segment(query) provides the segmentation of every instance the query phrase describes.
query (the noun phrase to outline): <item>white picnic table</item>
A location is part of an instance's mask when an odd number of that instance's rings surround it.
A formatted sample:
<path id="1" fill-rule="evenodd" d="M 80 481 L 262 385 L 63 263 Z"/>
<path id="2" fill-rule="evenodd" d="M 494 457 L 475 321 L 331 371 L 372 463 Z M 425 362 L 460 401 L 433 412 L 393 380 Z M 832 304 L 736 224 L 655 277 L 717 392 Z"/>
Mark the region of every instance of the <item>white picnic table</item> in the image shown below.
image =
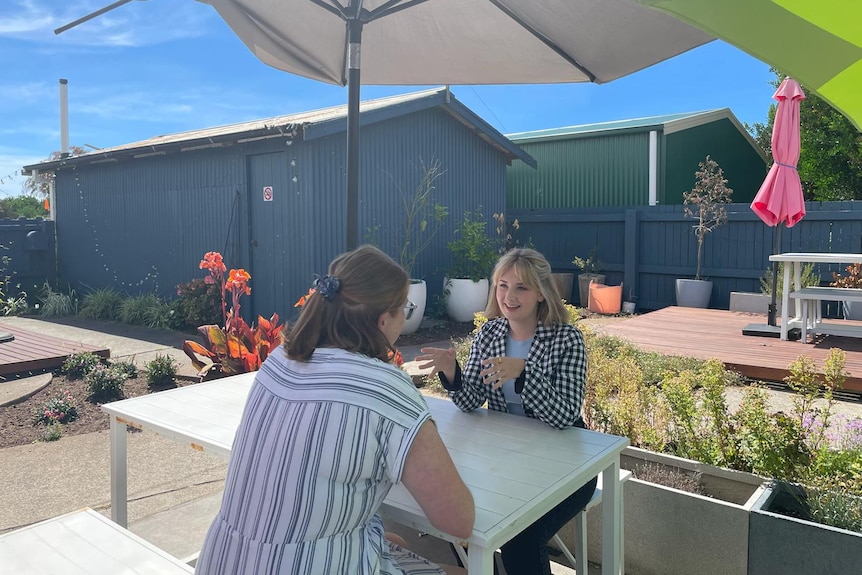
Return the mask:
<path id="1" fill-rule="evenodd" d="M 791 293 L 803 289 L 801 282 L 801 271 L 803 266 L 808 263 L 845 264 L 862 263 L 862 253 L 843 253 L 791 252 L 789 253 L 773 254 L 768 259 L 773 262 L 785 262 L 785 272 L 783 276 L 782 309 L 782 314 L 780 330 L 780 340 L 788 340 L 788 330 L 794 327 L 803 327 L 802 311 L 803 307 L 803 298 L 792 298 L 795 302 L 795 316 L 790 318 L 790 305 Z M 862 330 L 848 329 L 842 325 L 831 330 L 829 326 L 819 325 L 813 325 L 814 330 L 821 333 L 833 333 L 837 335 L 846 335 L 862 337 Z M 791 286 L 791 276 L 794 281 Z M 806 317 L 806 330 L 808 317 Z"/>
<path id="2" fill-rule="evenodd" d="M 443 440 L 459 472 L 474 496 L 477 510 L 473 533 L 465 540 L 469 545 L 468 572 L 474 575 L 492 575 L 494 551 L 595 476 L 603 474 L 603 540 L 602 571 L 604 575 L 618 575 L 622 557 L 621 528 L 620 454 L 630 441 L 626 438 L 576 428 L 556 430 L 537 420 L 483 409 L 464 414 L 448 400 L 425 397 Z M 254 376 L 250 373 L 105 404 L 101 408 L 111 416 L 111 487 L 112 519 L 121 525 L 127 523 L 127 488 L 126 427 L 159 433 L 196 449 L 229 458 L 231 447 Z M 462 541 L 434 529 L 421 509 L 403 485 L 395 485 L 386 499 L 380 513 L 398 522 L 454 542 Z"/>

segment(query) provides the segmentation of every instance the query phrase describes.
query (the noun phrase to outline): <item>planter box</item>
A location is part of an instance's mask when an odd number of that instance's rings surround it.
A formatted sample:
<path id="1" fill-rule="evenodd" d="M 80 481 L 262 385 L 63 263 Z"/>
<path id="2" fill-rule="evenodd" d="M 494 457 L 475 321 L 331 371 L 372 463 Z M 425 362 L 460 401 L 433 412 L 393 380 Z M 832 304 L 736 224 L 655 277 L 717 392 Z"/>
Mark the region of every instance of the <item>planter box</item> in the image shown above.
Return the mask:
<path id="1" fill-rule="evenodd" d="M 847 574 L 859 571 L 862 564 L 862 534 L 819 524 L 807 520 L 780 514 L 776 510 L 790 511 L 804 518 L 808 516 L 807 506 L 801 501 L 802 489 L 797 486 L 777 482 L 767 486 L 752 508 L 750 516 L 748 575 L 771 575 L 781 573 Z"/>
<path id="2" fill-rule="evenodd" d="M 624 489 L 624 536 L 626 573 L 641 575 L 745 575 L 748 569 L 749 511 L 762 492 L 764 479 L 754 475 L 716 467 L 690 460 L 629 447 L 622 453 L 621 468 L 632 470 L 649 463 L 654 463 L 683 471 L 697 477 L 708 496 L 694 494 L 632 478 L 626 482 Z M 588 557 L 590 561 L 601 563 L 601 512 L 593 510 L 588 515 Z M 574 530 L 567 527 L 561 535 L 568 546 Z"/>
<path id="3" fill-rule="evenodd" d="M 730 292 L 729 311 L 766 314 L 768 313 L 768 307 L 771 301 L 771 296 L 768 294 L 749 292 Z M 776 300 L 776 310 L 779 315 L 781 312 L 781 297 Z"/>

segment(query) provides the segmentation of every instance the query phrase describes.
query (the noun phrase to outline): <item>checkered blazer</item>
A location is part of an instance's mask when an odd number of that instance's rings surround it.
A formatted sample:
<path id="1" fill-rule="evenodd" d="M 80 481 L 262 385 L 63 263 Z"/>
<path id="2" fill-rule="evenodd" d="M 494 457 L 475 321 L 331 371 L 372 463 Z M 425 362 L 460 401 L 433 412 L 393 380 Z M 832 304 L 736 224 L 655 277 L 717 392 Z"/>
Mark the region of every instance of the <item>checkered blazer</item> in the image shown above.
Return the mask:
<path id="1" fill-rule="evenodd" d="M 525 363 L 524 382 L 521 397 L 527 415 L 539 419 L 553 427 L 561 429 L 574 426 L 580 418 L 586 383 L 587 358 L 585 345 L 579 329 L 573 325 L 545 326 L 539 323 Z M 474 338 L 466 365 L 462 371 L 456 363 L 455 382 L 448 382 L 442 374 L 440 378 L 452 401 L 462 410 L 469 411 L 478 408 L 487 402 L 489 410 L 508 411 L 502 389 L 493 390 L 490 385 L 484 384 L 479 374 L 482 370 L 481 361 L 490 357 L 505 355 L 509 326 L 506 318 L 497 318 L 487 322 Z"/>

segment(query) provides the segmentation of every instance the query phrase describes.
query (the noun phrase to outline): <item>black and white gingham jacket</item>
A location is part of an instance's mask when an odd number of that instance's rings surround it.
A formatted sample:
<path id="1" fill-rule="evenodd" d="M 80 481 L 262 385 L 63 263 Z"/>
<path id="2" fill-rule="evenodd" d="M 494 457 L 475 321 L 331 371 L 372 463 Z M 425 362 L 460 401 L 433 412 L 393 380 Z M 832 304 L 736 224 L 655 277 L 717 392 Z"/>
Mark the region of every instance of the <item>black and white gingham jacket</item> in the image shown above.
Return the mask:
<path id="1" fill-rule="evenodd" d="M 585 345 L 581 334 L 577 327 L 569 324 L 547 327 L 539 323 L 525 365 L 525 370 L 516 382 L 516 391 L 520 392 L 524 408 L 527 415 L 541 420 L 554 428 L 562 429 L 574 426 L 580 419 L 586 383 L 587 358 Z M 482 370 L 481 361 L 493 356 L 504 356 L 509 328 L 506 318 L 496 318 L 486 323 L 474 338 L 466 365 L 463 370 L 456 364 L 455 382 L 450 382 L 440 373 L 440 379 L 452 400 L 462 411 L 470 411 L 481 406 L 487 401 L 489 410 L 508 411 L 502 389 L 493 390 L 490 385 L 484 384 L 479 374 Z"/>

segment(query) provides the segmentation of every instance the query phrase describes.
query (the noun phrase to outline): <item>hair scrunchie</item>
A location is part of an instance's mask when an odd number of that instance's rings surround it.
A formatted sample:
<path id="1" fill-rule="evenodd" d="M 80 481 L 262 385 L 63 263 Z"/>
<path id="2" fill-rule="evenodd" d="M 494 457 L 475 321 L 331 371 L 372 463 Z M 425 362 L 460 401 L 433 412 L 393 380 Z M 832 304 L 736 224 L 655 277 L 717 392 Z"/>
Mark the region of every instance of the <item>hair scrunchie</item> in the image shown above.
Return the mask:
<path id="1" fill-rule="evenodd" d="M 341 284 L 340 280 L 336 277 L 327 275 L 325 276 L 316 278 L 314 282 L 314 287 L 317 292 L 321 294 L 322 297 L 328 301 L 332 301 L 340 290 Z"/>

